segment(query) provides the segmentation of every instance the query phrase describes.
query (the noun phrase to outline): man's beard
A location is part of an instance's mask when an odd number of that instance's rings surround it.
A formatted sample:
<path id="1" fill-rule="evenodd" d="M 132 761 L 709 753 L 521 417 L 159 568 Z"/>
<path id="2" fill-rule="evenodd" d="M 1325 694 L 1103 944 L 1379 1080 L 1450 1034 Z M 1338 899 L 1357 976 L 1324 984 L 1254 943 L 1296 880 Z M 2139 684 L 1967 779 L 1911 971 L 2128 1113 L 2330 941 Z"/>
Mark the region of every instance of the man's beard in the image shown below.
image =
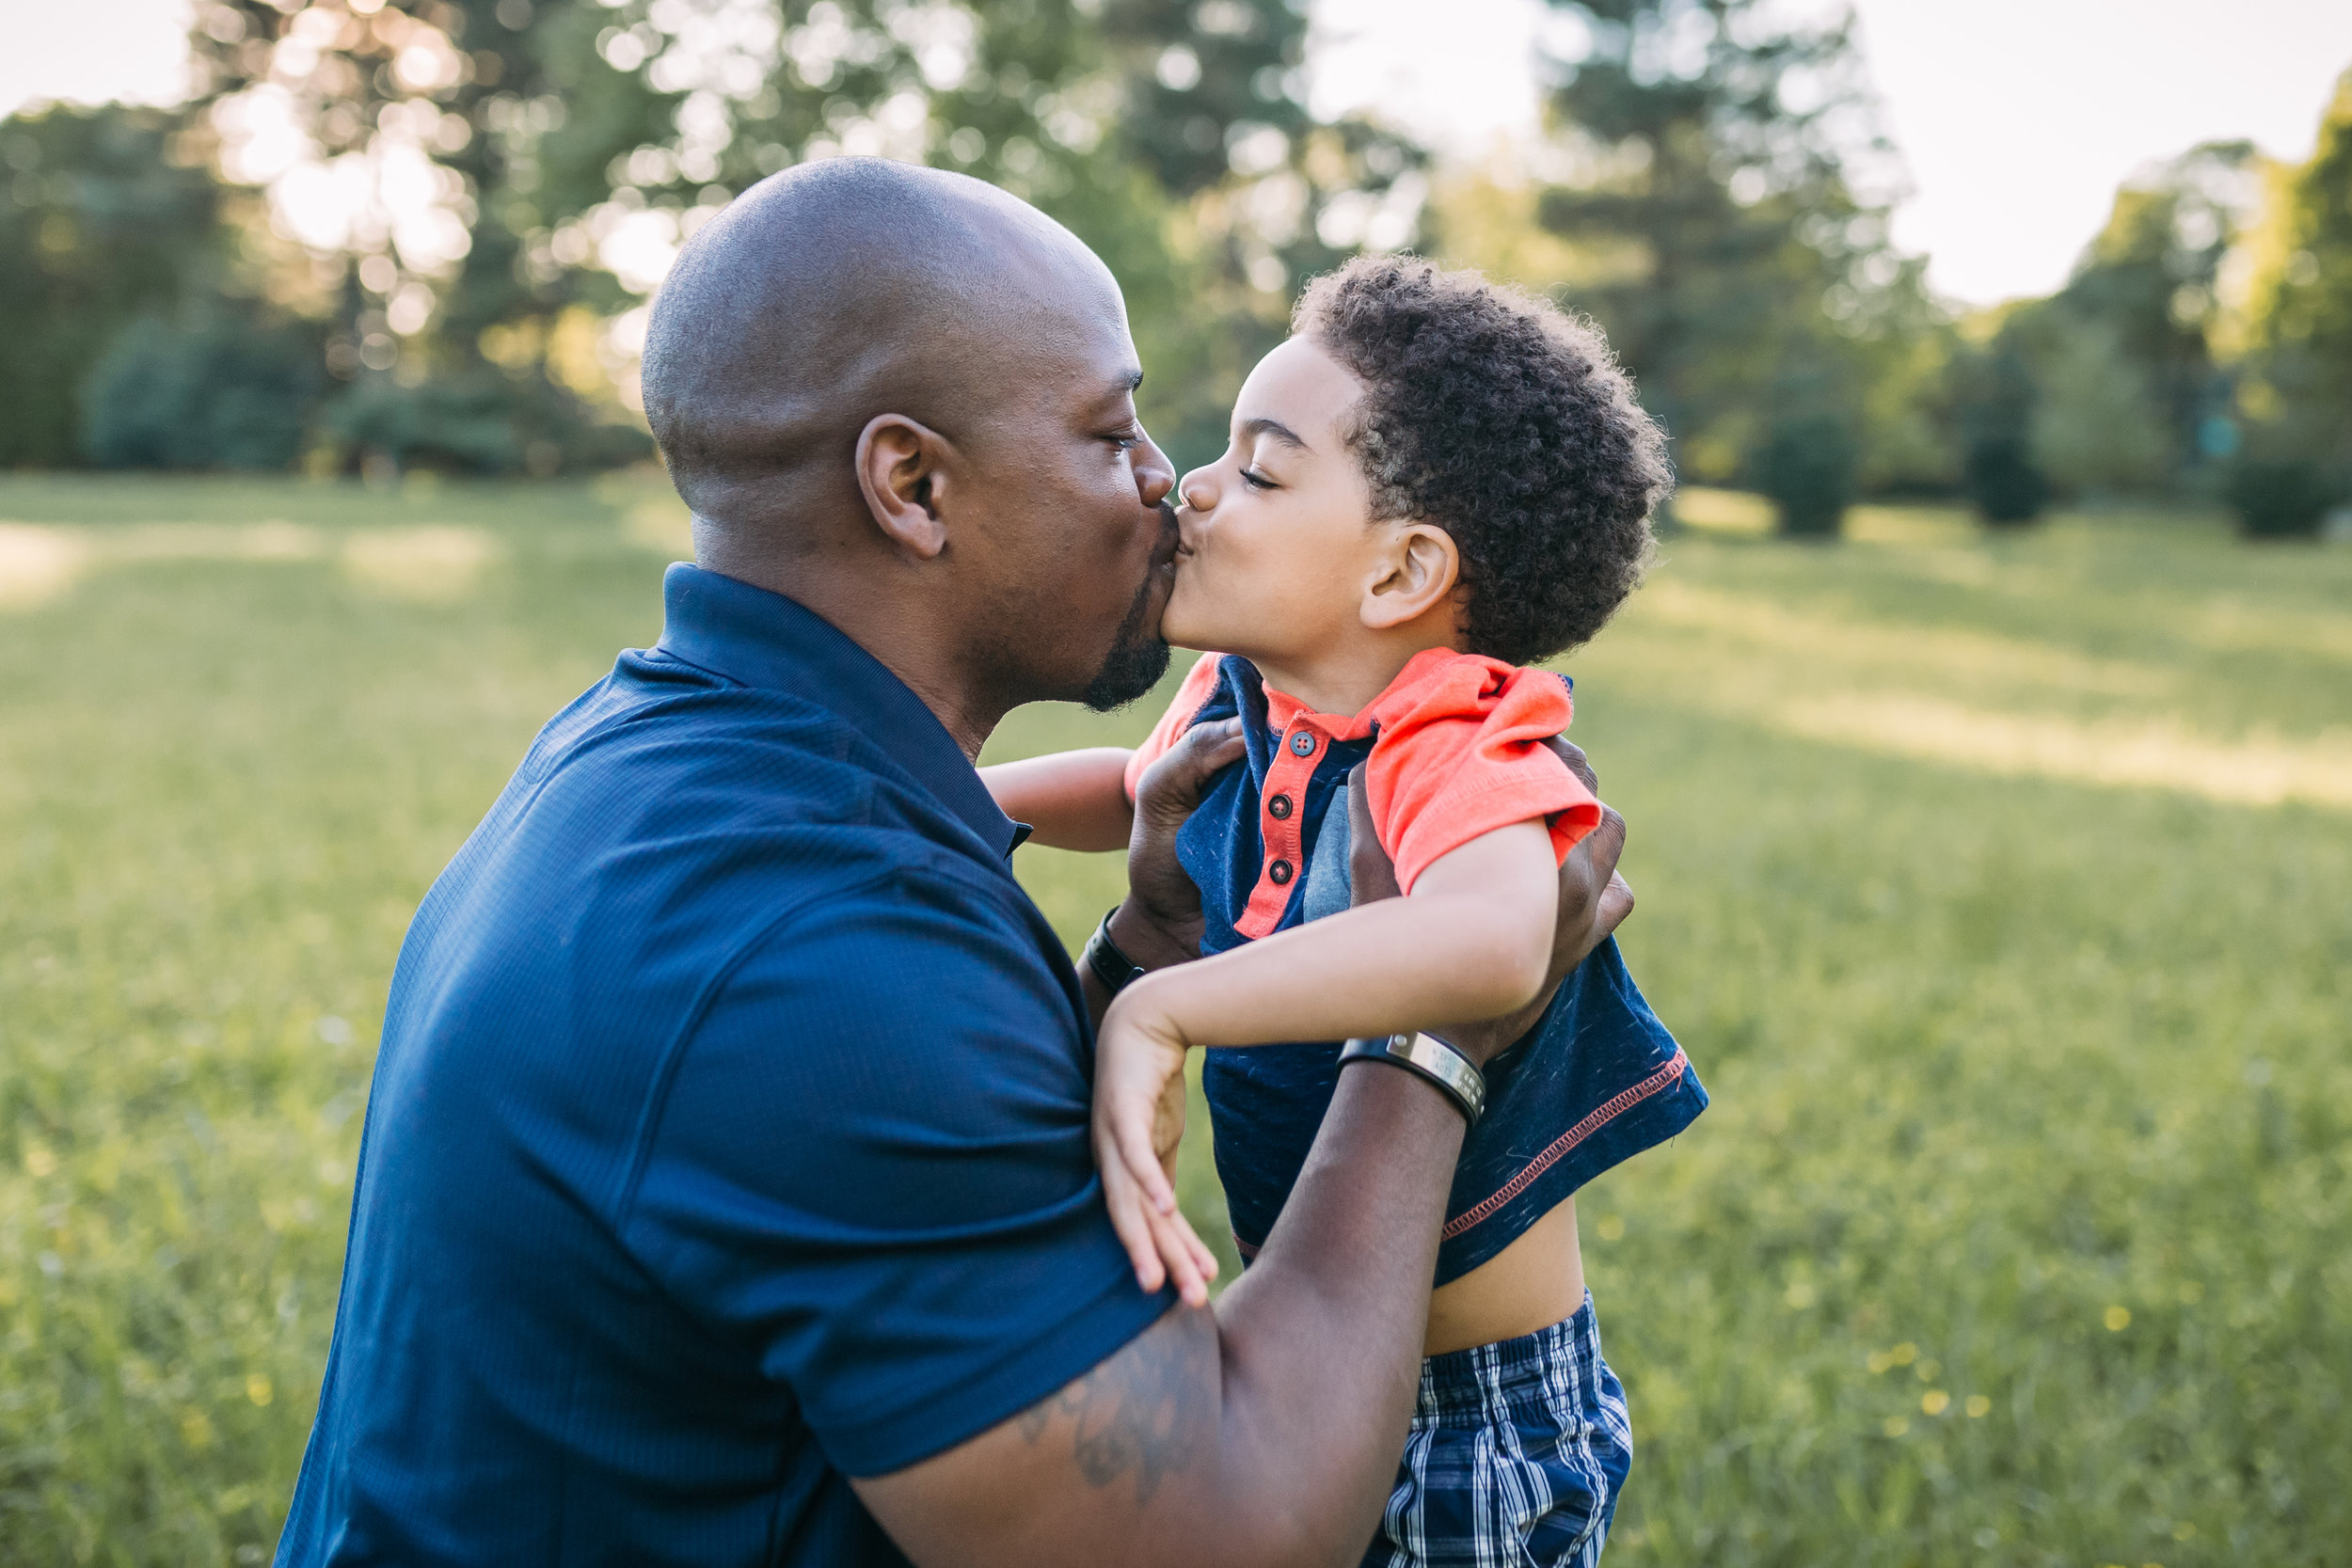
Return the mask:
<path id="1" fill-rule="evenodd" d="M 1079 699 L 1092 711 L 1106 713 L 1132 703 L 1151 691 L 1166 673 L 1171 660 L 1170 645 L 1157 635 L 1156 627 L 1148 625 L 1158 573 L 1155 569 L 1143 582 L 1131 608 L 1117 631 L 1111 650 Z"/>

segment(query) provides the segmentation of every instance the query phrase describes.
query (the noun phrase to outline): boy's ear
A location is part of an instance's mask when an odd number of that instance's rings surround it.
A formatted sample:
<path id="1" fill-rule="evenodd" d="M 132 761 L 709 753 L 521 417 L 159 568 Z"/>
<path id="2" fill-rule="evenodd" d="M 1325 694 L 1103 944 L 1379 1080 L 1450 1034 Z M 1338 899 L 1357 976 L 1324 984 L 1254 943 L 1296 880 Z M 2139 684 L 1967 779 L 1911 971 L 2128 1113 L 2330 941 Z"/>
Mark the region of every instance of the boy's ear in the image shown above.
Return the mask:
<path id="1" fill-rule="evenodd" d="M 950 481 L 952 450 L 939 434 L 903 415 L 882 414 L 868 422 L 859 436 L 854 459 L 859 484 L 877 527 L 901 551 L 920 561 L 937 558 L 947 541 L 942 508 Z"/>
<path id="2" fill-rule="evenodd" d="M 1385 630 L 1415 621 L 1438 606 L 1452 602 L 1460 578 L 1458 548 L 1450 534 L 1434 525 L 1416 521 L 1395 526 L 1390 543 L 1380 554 L 1365 591 L 1359 611 L 1362 624 L 1373 630 Z"/>

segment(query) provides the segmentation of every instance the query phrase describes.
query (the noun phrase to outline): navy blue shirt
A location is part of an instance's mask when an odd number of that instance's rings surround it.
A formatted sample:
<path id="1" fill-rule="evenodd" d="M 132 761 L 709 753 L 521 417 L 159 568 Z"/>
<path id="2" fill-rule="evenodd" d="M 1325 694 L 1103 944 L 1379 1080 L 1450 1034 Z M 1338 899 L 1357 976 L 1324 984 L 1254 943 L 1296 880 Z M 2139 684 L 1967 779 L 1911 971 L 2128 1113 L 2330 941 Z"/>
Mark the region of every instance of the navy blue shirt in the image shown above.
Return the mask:
<path id="1" fill-rule="evenodd" d="M 368 1113 L 332 1354 L 278 1563 L 898 1564 L 903 1561 L 845 1481 L 918 1462 L 1019 1412 L 1104 1359 L 1162 1315 L 1172 1298 L 1140 1292 L 1108 1224 L 1089 1150 L 1090 1031 L 1080 988 L 1057 937 L 1009 871 L 1017 832 L 929 708 L 856 643 L 788 599 L 683 564 L 666 579 L 666 632 L 556 717 L 420 908 L 394 975 Z"/>

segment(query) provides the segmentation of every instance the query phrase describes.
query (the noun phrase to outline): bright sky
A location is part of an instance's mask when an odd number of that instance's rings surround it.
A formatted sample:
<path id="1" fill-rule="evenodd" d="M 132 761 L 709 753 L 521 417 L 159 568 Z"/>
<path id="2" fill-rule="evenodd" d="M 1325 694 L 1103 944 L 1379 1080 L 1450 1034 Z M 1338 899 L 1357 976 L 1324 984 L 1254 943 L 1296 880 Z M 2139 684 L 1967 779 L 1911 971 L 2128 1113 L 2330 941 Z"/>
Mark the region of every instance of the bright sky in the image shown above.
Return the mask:
<path id="1" fill-rule="evenodd" d="M 2212 138 L 2249 137 L 2280 157 L 2306 157 L 2335 76 L 2352 63 L 2352 4 L 2335 0 L 1978 0 L 1961 6 L 1915 0 L 1857 0 L 1867 60 L 1915 190 L 1898 216 L 1897 241 L 1931 256 L 1931 277 L 1943 293 L 1976 303 L 2055 289 L 2105 216 L 2116 185 L 2142 165 Z M 1533 133 L 1537 102 L 1527 61 L 1549 8 L 1534 0 L 1314 0 L 1324 45 L 1317 53 L 1317 108 L 1374 107 L 1461 156 L 1478 156 L 1501 135 Z M 0 114 L 32 98 L 169 100 L 179 86 L 183 0 L 0 0 L 0 25 L 13 47 L 0 54 Z M 1812 9 L 1833 0 L 1788 0 Z"/>

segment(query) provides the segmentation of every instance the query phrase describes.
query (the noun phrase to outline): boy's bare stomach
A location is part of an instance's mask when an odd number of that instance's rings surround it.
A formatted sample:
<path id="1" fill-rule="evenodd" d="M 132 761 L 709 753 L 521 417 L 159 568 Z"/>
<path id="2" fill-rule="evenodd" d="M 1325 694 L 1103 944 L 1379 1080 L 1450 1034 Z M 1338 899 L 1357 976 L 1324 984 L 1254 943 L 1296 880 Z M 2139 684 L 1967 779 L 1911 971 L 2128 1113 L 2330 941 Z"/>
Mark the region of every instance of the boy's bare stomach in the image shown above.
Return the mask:
<path id="1" fill-rule="evenodd" d="M 1565 1320 L 1581 1307 L 1585 1291 L 1573 1198 L 1552 1209 L 1502 1252 L 1468 1274 L 1432 1292 L 1424 1354 L 1433 1355 L 1524 1336 Z"/>

